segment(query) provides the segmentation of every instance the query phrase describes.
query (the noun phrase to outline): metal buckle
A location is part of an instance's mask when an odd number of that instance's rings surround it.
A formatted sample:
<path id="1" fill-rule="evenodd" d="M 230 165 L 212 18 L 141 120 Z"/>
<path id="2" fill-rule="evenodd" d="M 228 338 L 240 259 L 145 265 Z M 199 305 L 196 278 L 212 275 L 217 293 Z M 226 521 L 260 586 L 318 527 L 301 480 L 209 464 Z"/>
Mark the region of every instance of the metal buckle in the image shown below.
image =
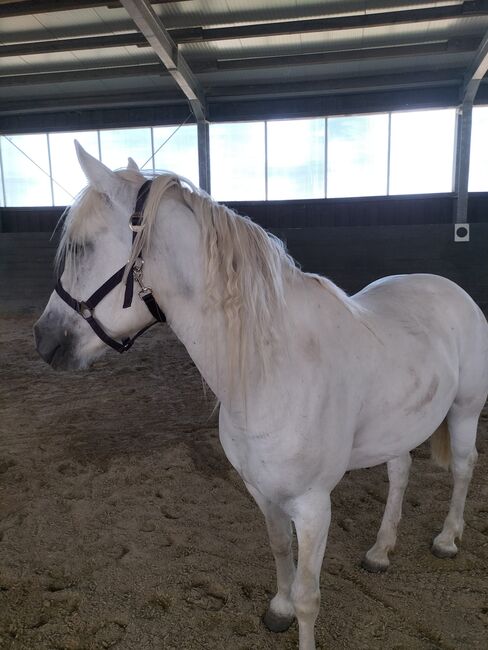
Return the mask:
<path id="1" fill-rule="evenodd" d="M 138 294 L 141 299 L 142 299 L 147 296 L 152 294 L 152 289 L 149 287 L 142 287 Z"/>
<path id="2" fill-rule="evenodd" d="M 133 213 L 129 219 L 129 227 L 131 231 L 136 233 L 142 231 L 144 226 L 141 224 L 142 219 L 142 215 L 139 213 Z"/>
<path id="3" fill-rule="evenodd" d="M 133 268 L 133 272 L 136 274 L 141 274 L 143 269 L 144 261 L 141 257 L 139 257 L 134 261 Z"/>
<path id="4" fill-rule="evenodd" d="M 90 319 L 89 318 L 93 317 L 93 309 L 88 306 L 85 302 L 80 302 L 79 305 L 78 309 L 78 313 L 86 320 Z"/>

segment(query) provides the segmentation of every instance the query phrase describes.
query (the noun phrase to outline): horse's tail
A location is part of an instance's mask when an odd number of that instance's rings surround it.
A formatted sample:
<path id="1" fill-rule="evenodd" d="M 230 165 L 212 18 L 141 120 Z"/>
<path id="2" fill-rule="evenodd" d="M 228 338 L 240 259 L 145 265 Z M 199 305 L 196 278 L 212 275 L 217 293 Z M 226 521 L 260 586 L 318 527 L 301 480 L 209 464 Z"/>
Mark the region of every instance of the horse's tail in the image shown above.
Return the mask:
<path id="1" fill-rule="evenodd" d="M 451 454 L 450 435 L 446 418 L 433 434 L 430 440 L 431 444 L 431 456 L 434 462 L 439 466 L 447 470 L 449 468 L 451 460 Z"/>

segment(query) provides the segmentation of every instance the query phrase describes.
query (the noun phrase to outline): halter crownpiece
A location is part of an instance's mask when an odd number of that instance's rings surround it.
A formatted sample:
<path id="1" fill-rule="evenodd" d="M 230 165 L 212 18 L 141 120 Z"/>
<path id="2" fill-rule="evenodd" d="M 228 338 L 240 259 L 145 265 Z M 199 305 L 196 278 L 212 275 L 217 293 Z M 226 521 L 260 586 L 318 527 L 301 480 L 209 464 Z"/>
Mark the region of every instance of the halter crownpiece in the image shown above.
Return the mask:
<path id="1" fill-rule="evenodd" d="M 143 301 L 155 320 L 131 337 L 124 339 L 120 342 L 108 335 L 103 328 L 94 317 L 95 308 L 116 286 L 122 282 L 127 269 L 127 264 L 117 271 L 104 283 L 85 301 L 79 301 L 73 298 L 63 287 L 59 276 L 54 289 L 60 297 L 89 324 L 97 336 L 106 344 L 120 353 L 130 349 L 137 338 L 158 322 L 166 322 L 165 314 L 158 305 L 150 288 L 145 286 L 143 280 L 143 265 L 142 250 L 129 269 L 127 274 L 126 287 L 124 297 L 123 308 L 131 307 L 134 290 L 134 278 L 140 287 L 139 296 Z M 138 232 L 143 229 L 142 218 L 143 209 L 151 187 L 152 181 L 148 180 L 139 189 L 134 211 L 129 220 L 129 226 L 133 233 L 132 242 L 133 246 Z"/>

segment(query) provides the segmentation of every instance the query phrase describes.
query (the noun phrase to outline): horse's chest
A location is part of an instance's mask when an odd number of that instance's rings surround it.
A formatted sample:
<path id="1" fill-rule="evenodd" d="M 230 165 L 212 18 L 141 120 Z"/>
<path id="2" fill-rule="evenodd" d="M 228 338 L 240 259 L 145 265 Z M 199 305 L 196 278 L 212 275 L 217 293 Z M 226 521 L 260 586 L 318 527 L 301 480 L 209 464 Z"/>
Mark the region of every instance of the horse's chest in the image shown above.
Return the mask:
<path id="1" fill-rule="evenodd" d="M 255 429 L 251 431 L 235 431 L 221 426 L 220 431 L 221 444 L 229 460 L 244 481 L 258 490 L 263 496 L 276 503 L 284 502 L 304 491 L 313 479 L 323 473 L 326 456 L 320 446 L 324 436 L 311 436 L 307 441 L 295 431 L 289 431 L 285 428 L 275 432 L 266 432 Z"/>

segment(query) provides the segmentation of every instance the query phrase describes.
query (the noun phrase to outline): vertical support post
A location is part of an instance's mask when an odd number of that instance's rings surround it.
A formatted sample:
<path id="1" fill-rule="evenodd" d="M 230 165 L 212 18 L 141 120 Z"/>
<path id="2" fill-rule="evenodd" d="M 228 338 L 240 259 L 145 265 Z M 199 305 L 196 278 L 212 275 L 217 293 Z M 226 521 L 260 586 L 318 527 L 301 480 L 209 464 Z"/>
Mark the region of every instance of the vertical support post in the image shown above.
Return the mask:
<path id="1" fill-rule="evenodd" d="M 0 135 L 0 171 L 1 179 L 2 203 L 3 207 L 7 207 L 6 195 L 5 178 L 3 162 L 2 151 L 2 138 Z M 2 224 L 0 219 L 0 232 L 2 232 Z"/>
<path id="2" fill-rule="evenodd" d="M 53 207 L 55 206 L 54 191 L 54 187 L 52 166 L 51 153 L 50 138 L 50 134 L 46 133 L 47 148 L 48 154 L 48 159 L 49 179 L 50 183 L 51 203 Z"/>
<path id="3" fill-rule="evenodd" d="M 386 193 L 388 197 L 390 194 L 390 185 L 391 163 L 391 129 L 392 115 L 390 111 L 388 114 L 388 132 L 387 155 L 387 182 Z"/>
<path id="4" fill-rule="evenodd" d="M 473 101 L 469 99 L 465 99 L 457 111 L 456 136 L 456 146 L 454 162 L 454 189 L 455 193 L 454 212 L 453 219 L 455 223 L 467 223 L 468 191 L 470 154 Z"/>
<path id="5" fill-rule="evenodd" d="M 269 168 L 268 163 L 268 122 L 266 119 L 264 122 L 264 168 L 265 190 L 265 201 L 269 201 L 268 194 L 269 177 L 268 172 Z"/>
<path id="6" fill-rule="evenodd" d="M 199 168 L 199 187 L 209 194 L 211 189 L 210 182 L 210 165 L 209 142 L 209 123 L 205 120 L 199 120 L 197 123 L 198 160 Z"/>

